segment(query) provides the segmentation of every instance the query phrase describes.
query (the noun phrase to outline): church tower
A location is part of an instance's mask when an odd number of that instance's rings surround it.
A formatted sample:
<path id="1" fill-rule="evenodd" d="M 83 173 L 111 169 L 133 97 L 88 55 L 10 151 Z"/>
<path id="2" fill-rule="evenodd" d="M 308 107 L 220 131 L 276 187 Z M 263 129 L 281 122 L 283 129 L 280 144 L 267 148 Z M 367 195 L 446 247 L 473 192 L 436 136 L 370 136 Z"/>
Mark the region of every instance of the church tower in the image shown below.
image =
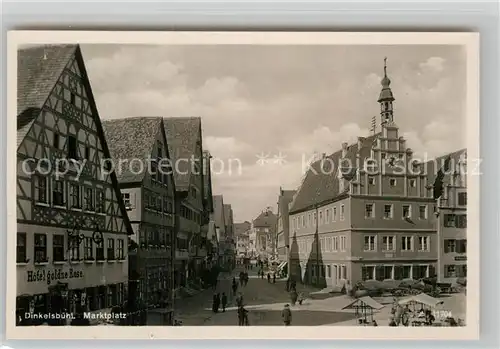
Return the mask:
<path id="1" fill-rule="evenodd" d="M 382 89 L 380 93 L 378 101 L 380 105 L 381 111 L 381 124 L 383 125 L 394 122 L 393 117 L 393 102 L 395 99 L 392 92 L 390 87 L 391 81 L 387 75 L 387 56 L 384 59 L 384 76 L 381 81 Z"/>

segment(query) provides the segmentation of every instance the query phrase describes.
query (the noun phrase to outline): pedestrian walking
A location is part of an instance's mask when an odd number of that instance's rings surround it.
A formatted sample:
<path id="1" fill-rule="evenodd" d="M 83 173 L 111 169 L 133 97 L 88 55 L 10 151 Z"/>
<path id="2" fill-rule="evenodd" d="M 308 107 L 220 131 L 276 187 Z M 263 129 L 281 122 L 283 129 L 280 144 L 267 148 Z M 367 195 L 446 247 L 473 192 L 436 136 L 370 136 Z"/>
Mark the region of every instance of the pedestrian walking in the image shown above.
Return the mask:
<path id="1" fill-rule="evenodd" d="M 217 296 L 218 295 L 214 293 L 213 297 L 212 310 L 215 314 L 218 311 Z"/>
<path id="2" fill-rule="evenodd" d="M 296 292 L 296 281 L 294 280 L 291 281 L 290 290 L 295 290 Z"/>
<path id="3" fill-rule="evenodd" d="M 247 272 L 244 272 L 244 284 L 246 288 L 247 285 L 249 280 L 249 276 Z"/>
<path id="4" fill-rule="evenodd" d="M 238 325 L 241 326 L 248 326 L 248 310 L 246 310 L 243 306 L 239 306 L 238 309 Z"/>
<path id="5" fill-rule="evenodd" d="M 236 294 L 236 293 L 238 286 L 236 279 L 236 278 L 233 277 L 232 285 L 233 295 L 234 297 Z"/>
<path id="6" fill-rule="evenodd" d="M 283 322 L 285 326 L 289 326 L 291 324 L 292 316 L 292 315 L 289 304 L 286 304 L 283 309 L 281 314 L 282 316 Z"/>
<path id="7" fill-rule="evenodd" d="M 222 312 L 225 312 L 227 303 L 227 297 L 225 293 L 223 291 L 221 299 L 222 308 Z"/>
<path id="8" fill-rule="evenodd" d="M 290 297 L 292 305 L 295 305 L 297 301 L 298 297 L 297 291 L 294 289 L 293 288 L 290 292 Z"/>
<path id="9" fill-rule="evenodd" d="M 277 283 L 276 282 L 276 272 L 274 272 L 273 275 L 273 284 Z"/>
<path id="10" fill-rule="evenodd" d="M 243 296 L 241 292 L 240 292 L 236 298 L 236 303 L 238 307 L 241 307 L 243 304 Z"/>
<path id="11" fill-rule="evenodd" d="M 271 276 L 269 272 L 267 274 L 267 279 L 268 283 L 272 282 L 269 280 L 271 280 Z"/>
<path id="12" fill-rule="evenodd" d="M 244 279 L 244 274 L 242 270 L 239 274 L 239 278 L 240 286 L 243 287 Z"/>

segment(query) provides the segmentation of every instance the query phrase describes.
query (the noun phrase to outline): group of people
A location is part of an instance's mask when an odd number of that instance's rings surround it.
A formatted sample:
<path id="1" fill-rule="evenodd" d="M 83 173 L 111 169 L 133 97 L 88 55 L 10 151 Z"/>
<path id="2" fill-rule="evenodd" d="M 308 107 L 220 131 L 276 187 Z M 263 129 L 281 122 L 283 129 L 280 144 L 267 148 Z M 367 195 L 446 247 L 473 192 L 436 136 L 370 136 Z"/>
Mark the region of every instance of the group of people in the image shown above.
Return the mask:
<path id="1" fill-rule="evenodd" d="M 214 294 L 213 299 L 212 310 L 214 313 L 218 313 L 219 312 L 219 308 L 222 307 L 222 312 L 225 312 L 227 304 L 228 298 L 227 300 L 227 296 L 223 291 L 222 295 L 219 293 Z"/>

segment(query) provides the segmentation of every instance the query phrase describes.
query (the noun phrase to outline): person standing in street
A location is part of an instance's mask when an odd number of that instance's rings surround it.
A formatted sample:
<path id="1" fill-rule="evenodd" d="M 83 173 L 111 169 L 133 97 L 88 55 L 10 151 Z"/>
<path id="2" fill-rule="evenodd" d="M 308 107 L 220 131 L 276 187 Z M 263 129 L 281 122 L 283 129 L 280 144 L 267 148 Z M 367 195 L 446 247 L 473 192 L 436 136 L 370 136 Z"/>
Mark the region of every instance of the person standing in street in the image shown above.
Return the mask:
<path id="1" fill-rule="evenodd" d="M 241 326 L 248 326 L 248 310 L 246 310 L 242 305 L 238 307 L 238 325 Z"/>
<path id="2" fill-rule="evenodd" d="M 232 286 L 233 294 L 233 298 L 236 294 L 236 293 L 238 286 L 237 282 L 235 277 L 233 277 Z"/>
<path id="3" fill-rule="evenodd" d="M 267 275 L 267 279 L 268 283 L 270 283 L 271 277 L 270 273 L 268 271 Z"/>
<path id="4" fill-rule="evenodd" d="M 227 303 L 227 297 L 225 293 L 223 291 L 221 299 L 222 308 L 222 312 L 225 312 Z"/>
<path id="5" fill-rule="evenodd" d="M 277 283 L 276 282 L 276 272 L 274 272 L 273 275 L 273 284 Z"/>
<path id="6" fill-rule="evenodd" d="M 249 276 L 247 272 L 244 272 L 244 284 L 246 288 L 247 285 L 249 280 Z"/>
<path id="7" fill-rule="evenodd" d="M 283 322 L 285 326 L 289 326 L 291 324 L 292 316 L 292 315 L 289 304 L 287 304 L 284 307 L 283 311 L 282 309 L 282 316 Z"/>

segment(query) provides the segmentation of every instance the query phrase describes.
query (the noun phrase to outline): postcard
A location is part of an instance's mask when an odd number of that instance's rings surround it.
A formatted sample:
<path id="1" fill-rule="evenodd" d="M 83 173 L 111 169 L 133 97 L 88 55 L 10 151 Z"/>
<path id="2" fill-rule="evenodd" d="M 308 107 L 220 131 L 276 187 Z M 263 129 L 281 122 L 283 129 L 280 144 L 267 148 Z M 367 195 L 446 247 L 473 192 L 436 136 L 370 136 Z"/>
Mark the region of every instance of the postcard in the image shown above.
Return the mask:
<path id="1" fill-rule="evenodd" d="M 9 338 L 231 339 L 476 339 L 479 335 L 479 181 L 481 173 L 479 146 L 479 37 L 478 33 L 191 32 L 12 31 L 8 37 L 8 265 L 7 334 Z M 65 331 L 55 331 L 52 326 L 63 326 Z"/>

